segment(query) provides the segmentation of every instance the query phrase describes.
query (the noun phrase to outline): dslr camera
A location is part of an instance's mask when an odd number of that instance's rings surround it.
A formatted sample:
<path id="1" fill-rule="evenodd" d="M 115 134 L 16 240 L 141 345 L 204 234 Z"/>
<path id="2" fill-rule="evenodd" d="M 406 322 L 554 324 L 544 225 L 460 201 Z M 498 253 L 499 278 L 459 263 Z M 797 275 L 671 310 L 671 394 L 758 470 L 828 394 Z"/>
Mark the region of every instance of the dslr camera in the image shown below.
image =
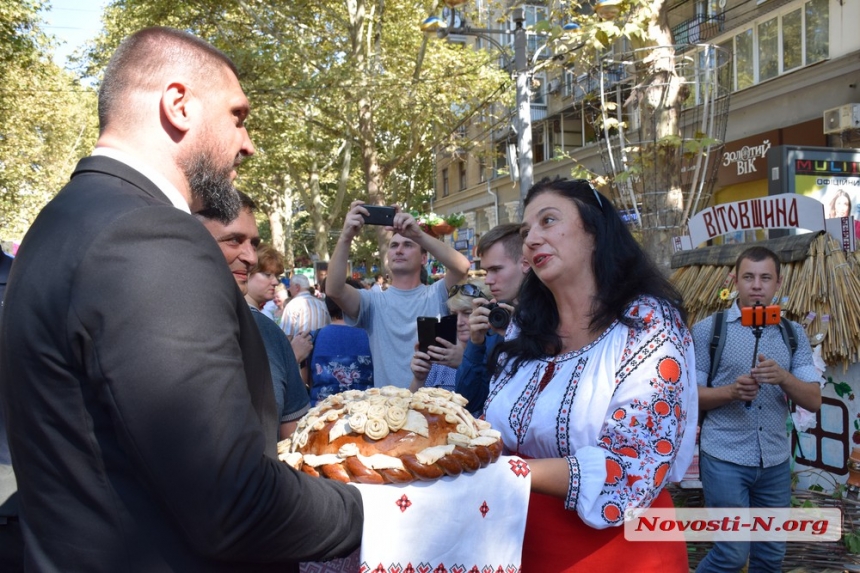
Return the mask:
<path id="1" fill-rule="evenodd" d="M 498 330 L 506 329 L 510 322 L 511 318 L 511 313 L 505 308 L 496 303 L 489 303 L 482 306 L 489 310 L 488 320 L 491 327 Z"/>

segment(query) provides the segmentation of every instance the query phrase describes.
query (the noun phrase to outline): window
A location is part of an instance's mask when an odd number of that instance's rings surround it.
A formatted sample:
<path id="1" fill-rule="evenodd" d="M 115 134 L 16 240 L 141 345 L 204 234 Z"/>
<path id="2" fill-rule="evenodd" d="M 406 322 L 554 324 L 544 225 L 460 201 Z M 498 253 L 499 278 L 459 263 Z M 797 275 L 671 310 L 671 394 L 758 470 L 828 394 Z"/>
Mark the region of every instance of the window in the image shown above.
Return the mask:
<path id="1" fill-rule="evenodd" d="M 563 75 L 563 84 L 562 91 L 563 97 L 568 97 L 572 96 L 574 92 L 574 88 L 576 81 L 576 76 L 573 70 L 565 69 Z"/>
<path id="2" fill-rule="evenodd" d="M 508 141 L 501 141 L 496 144 L 493 178 L 495 178 L 507 173 L 508 169 L 507 162 L 507 149 Z"/>
<path id="3" fill-rule="evenodd" d="M 536 106 L 545 107 L 547 103 L 547 92 L 548 90 L 546 74 L 544 73 L 540 73 L 533 76 L 533 83 L 530 87 L 531 95 L 531 105 Z"/>
<path id="4" fill-rule="evenodd" d="M 483 183 L 487 180 L 487 159 L 482 155 L 478 157 L 479 175 L 479 181 Z"/>
<path id="5" fill-rule="evenodd" d="M 466 189 L 467 185 L 467 176 L 466 161 L 462 160 L 458 162 L 459 180 L 459 191 Z"/>
<path id="6" fill-rule="evenodd" d="M 779 74 L 779 52 L 778 48 L 779 36 L 778 19 L 775 17 L 759 24 L 758 25 L 759 63 L 759 81 L 763 81 L 775 77 Z"/>
<path id="7" fill-rule="evenodd" d="M 828 0 L 810 0 L 801 6 L 767 18 L 741 31 L 721 46 L 733 47 L 731 84 L 734 91 L 741 90 L 761 82 L 825 59 L 829 57 L 829 21 Z"/>
<path id="8" fill-rule="evenodd" d="M 442 185 L 443 197 L 447 197 L 449 194 L 449 178 L 448 169 L 444 168 L 442 171 Z"/>
<path id="9" fill-rule="evenodd" d="M 797 9 L 783 16 L 782 20 L 783 30 L 783 43 L 782 54 L 784 71 L 789 71 L 801 66 L 803 59 L 802 36 L 803 38 L 802 25 L 802 14 L 801 9 Z"/>
<path id="10" fill-rule="evenodd" d="M 829 57 L 829 23 L 828 0 L 813 0 L 805 4 L 805 13 L 806 65 L 820 61 Z"/>
<path id="11" fill-rule="evenodd" d="M 546 160 L 545 149 L 545 132 L 543 127 L 533 129 L 533 163 L 537 164 Z"/>
<path id="12" fill-rule="evenodd" d="M 542 35 L 538 35 L 533 32 L 534 28 L 537 23 L 548 19 L 548 8 L 545 6 L 531 5 L 523 5 L 525 20 L 523 24 L 527 31 L 527 50 L 530 57 L 534 56 L 538 49 L 546 44 L 546 38 Z M 511 18 L 508 23 L 511 29 L 515 28 L 515 24 Z M 513 48 L 513 35 L 510 35 L 510 42 L 511 48 Z"/>
<path id="13" fill-rule="evenodd" d="M 753 29 L 750 28 L 735 36 L 735 46 L 736 76 L 735 81 L 736 89 L 740 90 L 754 85 L 754 54 Z"/>

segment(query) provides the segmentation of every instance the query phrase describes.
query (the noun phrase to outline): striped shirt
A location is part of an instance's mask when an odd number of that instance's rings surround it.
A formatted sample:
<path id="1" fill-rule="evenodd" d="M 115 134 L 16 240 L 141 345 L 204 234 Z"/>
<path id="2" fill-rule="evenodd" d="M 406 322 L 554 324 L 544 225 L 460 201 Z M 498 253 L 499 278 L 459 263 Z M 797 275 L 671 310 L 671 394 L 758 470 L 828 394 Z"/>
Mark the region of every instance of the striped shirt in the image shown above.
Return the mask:
<path id="1" fill-rule="evenodd" d="M 325 304 L 322 300 L 316 298 L 307 291 L 303 291 L 291 299 L 285 307 L 282 319 L 282 327 L 287 336 L 292 336 L 300 332 L 308 332 L 322 328 L 330 323 L 331 319 Z"/>

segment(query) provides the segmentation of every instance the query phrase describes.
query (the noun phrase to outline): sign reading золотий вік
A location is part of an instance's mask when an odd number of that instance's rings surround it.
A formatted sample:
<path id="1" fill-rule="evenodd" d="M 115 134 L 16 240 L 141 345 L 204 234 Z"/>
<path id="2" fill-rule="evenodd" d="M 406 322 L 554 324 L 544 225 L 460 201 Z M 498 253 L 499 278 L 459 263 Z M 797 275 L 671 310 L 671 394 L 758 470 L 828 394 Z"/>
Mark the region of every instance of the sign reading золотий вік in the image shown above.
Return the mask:
<path id="1" fill-rule="evenodd" d="M 817 200 L 797 194 L 788 193 L 718 205 L 702 210 L 690 219 L 688 225 L 692 246 L 697 246 L 709 240 L 727 233 L 757 229 L 797 228 L 812 231 L 825 230 L 825 218 L 823 205 Z"/>

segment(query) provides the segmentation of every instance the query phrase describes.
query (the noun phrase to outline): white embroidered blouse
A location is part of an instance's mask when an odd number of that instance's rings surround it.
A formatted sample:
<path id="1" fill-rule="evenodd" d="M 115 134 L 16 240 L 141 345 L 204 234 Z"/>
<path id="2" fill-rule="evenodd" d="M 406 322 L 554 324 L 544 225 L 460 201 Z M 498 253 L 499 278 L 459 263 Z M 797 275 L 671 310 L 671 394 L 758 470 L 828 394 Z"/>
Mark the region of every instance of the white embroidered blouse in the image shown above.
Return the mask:
<path id="1" fill-rule="evenodd" d="M 691 334 L 673 306 L 651 297 L 642 297 L 627 307 L 626 314 L 636 325 L 629 328 L 617 320 L 590 346 L 566 354 L 523 363 L 511 373 L 512 361 L 492 379 L 484 414 L 493 427 L 500 431 L 507 450 L 533 459 L 566 457 L 571 475 L 565 508 L 577 511 L 583 521 L 596 529 L 622 525 L 627 509 L 647 508 L 667 482 L 681 480 L 694 454 L 698 405 L 695 360 Z M 545 374 L 548 382 L 542 391 L 538 390 Z M 508 338 L 517 336 L 516 327 L 510 328 Z"/>

